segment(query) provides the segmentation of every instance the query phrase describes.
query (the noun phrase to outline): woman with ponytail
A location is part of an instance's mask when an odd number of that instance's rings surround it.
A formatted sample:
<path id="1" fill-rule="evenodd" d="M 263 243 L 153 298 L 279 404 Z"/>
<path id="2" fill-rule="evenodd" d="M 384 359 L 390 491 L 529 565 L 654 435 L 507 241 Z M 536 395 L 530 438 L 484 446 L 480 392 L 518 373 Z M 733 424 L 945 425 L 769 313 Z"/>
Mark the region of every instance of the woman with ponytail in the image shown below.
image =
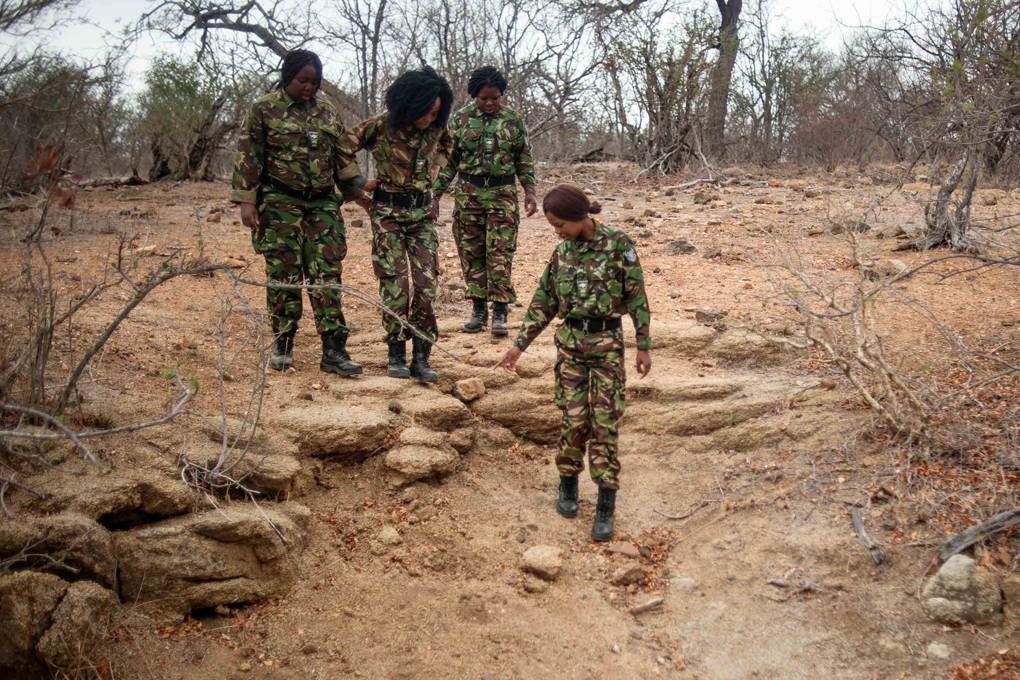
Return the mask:
<path id="1" fill-rule="evenodd" d="M 564 413 L 556 462 L 560 477 L 557 511 L 567 518 L 578 514 L 578 475 L 583 471 L 585 450 L 588 454 L 590 473 L 599 490 L 592 532 L 593 541 L 608 541 L 614 534 L 615 495 L 619 486 L 620 464 L 617 455 L 617 424 L 623 414 L 625 379 L 622 315 L 629 314 L 637 331 L 635 368 L 643 379 L 651 369 L 650 313 L 640 263 L 632 240 L 623 232 L 605 225 L 593 217 L 602 209 L 575 186 L 560 183 L 543 198 L 543 213 L 562 242 L 557 246 L 541 278 L 514 344 L 496 366 L 513 372 L 522 353 L 556 316 L 564 321 L 556 330 L 555 401 Z"/>

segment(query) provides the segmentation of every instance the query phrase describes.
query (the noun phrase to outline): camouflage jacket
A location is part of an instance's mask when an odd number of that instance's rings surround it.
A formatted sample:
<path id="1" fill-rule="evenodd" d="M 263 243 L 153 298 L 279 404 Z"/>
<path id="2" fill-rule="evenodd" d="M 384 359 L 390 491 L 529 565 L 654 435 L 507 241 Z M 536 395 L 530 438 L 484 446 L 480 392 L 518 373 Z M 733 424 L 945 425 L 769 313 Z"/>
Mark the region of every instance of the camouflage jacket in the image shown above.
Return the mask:
<path id="1" fill-rule="evenodd" d="M 533 160 L 524 122 L 513 110 L 502 106 L 494 115 L 485 115 L 473 101 L 454 114 L 451 126 L 453 149 L 449 163 L 440 173 L 434 188 L 437 194 L 444 193 L 458 172 L 475 175 L 492 176 L 516 175 L 525 188 L 533 187 L 536 183 Z"/>
<path id="2" fill-rule="evenodd" d="M 350 153 L 363 149 L 370 149 L 376 164 L 376 176 L 380 181 L 380 188 L 385 191 L 397 193 L 410 192 L 425 192 L 430 190 L 437 173 L 448 161 L 452 143 L 449 132 L 445 129 L 429 128 L 425 130 L 418 130 L 412 126 L 396 131 L 388 130 L 386 122 L 387 117 L 385 113 L 365 120 L 353 128 L 346 137 L 346 146 Z"/>
<path id="3" fill-rule="evenodd" d="M 234 168 L 231 201 L 256 203 L 258 189 L 271 179 L 298 191 L 320 191 L 348 181 L 361 174 L 355 159 L 343 144 L 345 131 L 333 106 L 323 99 L 316 99 L 306 103 L 295 101 L 280 88 L 257 99 L 243 122 Z"/>
<path id="4" fill-rule="evenodd" d="M 638 349 L 651 349 L 650 312 L 644 285 L 643 272 L 632 240 L 625 233 L 596 222 L 593 240 L 565 240 L 557 246 L 542 276 L 522 323 L 515 345 L 523 351 L 536 338 L 555 316 L 562 318 L 618 318 L 628 312 L 635 325 Z"/>

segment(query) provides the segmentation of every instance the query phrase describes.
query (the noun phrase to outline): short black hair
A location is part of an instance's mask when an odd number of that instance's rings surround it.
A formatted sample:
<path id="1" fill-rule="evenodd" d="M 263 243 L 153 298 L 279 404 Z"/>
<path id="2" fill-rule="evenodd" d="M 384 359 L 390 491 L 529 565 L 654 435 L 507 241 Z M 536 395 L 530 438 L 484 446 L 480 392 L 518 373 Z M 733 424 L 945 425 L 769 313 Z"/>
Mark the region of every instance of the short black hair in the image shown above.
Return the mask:
<path id="1" fill-rule="evenodd" d="M 285 89 L 303 68 L 308 65 L 312 65 L 315 69 L 321 83 L 323 70 L 321 61 L 317 54 L 309 50 L 297 49 L 287 53 L 283 60 L 281 67 L 281 76 L 279 84 L 280 89 Z"/>
<path id="2" fill-rule="evenodd" d="M 399 76 L 388 88 L 385 95 L 385 101 L 388 113 L 387 125 L 390 130 L 397 130 L 409 126 L 416 120 L 428 113 L 437 97 L 440 99 L 440 110 L 431 127 L 438 128 L 445 128 L 452 108 L 453 100 L 453 92 L 447 80 L 426 64 L 420 69 L 407 71 Z"/>
<path id="3" fill-rule="evenodd" d="M 481 90 L 487 87 L 494 87 L 504 94 L 508 84 L 506 78 L 499 70 L 492 66 L 483 66 L 473 71 L 470 76 L 467 87 L 467 92 L 472 98 L 476 97 Z"/>

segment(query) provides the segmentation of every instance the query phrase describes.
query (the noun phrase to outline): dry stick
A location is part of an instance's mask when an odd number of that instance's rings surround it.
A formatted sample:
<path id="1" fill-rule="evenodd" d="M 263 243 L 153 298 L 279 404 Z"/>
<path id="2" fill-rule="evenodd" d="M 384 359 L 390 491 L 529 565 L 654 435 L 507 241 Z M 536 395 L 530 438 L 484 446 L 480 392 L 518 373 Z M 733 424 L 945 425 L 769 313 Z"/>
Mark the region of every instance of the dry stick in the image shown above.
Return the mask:
<path id="1" fill-rule="evenodd" d="M 854 507 L 850 512 L 852 523 L 858 538 L 861 543 L 869 552 L 876 565 L 880 565 L 886 561 L 887 557 L 882 549 L 872 538 L 867 532 L 864 526 L 861 509 Z"/>
<path id="2" fill-rule="evenodd" d="M 99 461 L 80 439 L 81 435 L 73 432 L 56 418 L 42 411 L 28 407 L 0 402 L 0 409 L 13 412 L 20 413 L 44 420 L 60 430 L 61 434 L 50 437 L 46 437 L 39 433 L 21 433 L 17 431 L 0 431 L 0 438 L 7 436 L 38 439 L 47 438 L 68 438 L 82 453 L 83 457 L 93 463 L 98 463 Z"/>
<path id="3" fill-rule="evenodd" d="M 938 552 L 939 559 L 943 561 L 976 543 L 990 536 L 1005 530 L 1012 526 L 1020 523 L 1020 507 L 998 514 L 955 535 L 943 543 Z"/>
<path id="4" fill-rule="evenodd" d="M 681 515 L 676 515 L 663 512 L 657 509 L 652 510 L 657 514 L 667 519 L 674 520 L 682 520 L 687 519 L 692 516 L 705 507 L 712 503 L 718 503 L 723 501 L 720 499 L 702 499 L 689 510 L 688 512 Z"/>
<path id="5" fill-rule="evenodd" d="M 354 287 L 343 284 L 294 284 L 272 281 L 261 282 L 239 277 L 231 271 L 227 270 L 231 279 L 237 283 L 265 288 L 278 288 L 284 290 L 333 290 L 349 294 L 375 307 L 390 317 L 418 337 L 432 344 L 434 348 L 446 355 L 453 360 L 458 360 L 457 356 L 445 349 L 418 329 L 374 299 L 368 294 Z"/>

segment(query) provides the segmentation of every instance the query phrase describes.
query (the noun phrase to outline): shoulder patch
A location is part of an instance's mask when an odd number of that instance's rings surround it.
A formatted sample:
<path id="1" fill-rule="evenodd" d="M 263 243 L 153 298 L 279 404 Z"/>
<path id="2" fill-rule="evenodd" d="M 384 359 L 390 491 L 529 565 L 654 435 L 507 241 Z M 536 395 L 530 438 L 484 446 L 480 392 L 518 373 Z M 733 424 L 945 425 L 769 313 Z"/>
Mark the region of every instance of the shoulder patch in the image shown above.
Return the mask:
<path id="1" fill-rule="evenodd" d="M 629 247 L 624 253 L 624 260 L 629 263 L 633 263 L 637 261 L 637 256 L 635 251 L 633 247 Z"/>

